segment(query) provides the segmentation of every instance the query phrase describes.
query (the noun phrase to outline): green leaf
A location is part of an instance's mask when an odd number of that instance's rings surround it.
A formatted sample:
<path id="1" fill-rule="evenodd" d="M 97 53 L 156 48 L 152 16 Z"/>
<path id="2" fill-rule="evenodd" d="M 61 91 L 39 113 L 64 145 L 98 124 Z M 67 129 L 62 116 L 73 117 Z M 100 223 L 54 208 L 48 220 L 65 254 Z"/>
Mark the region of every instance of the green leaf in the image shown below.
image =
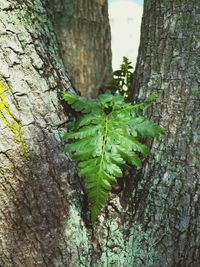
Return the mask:
<path id="1" fill-rule="evenodd" d="M 61 99 L 65 101 L 70 105 L 71 105 L 74 110 L 78 112 L 87 113 L 93 112 L 95 110 L 99 110 L 99 107 L 97 101 L 92 99 L 88 100 L 87 98 L 78 96 L 77 94 L 70 92 L 62 92 L 61 95 Z"/>
<path id="2" fill-rule="evenodd" d="M 128 151 L 123 149 L 122 147 L 120 150 L 119 148 L 119 152 L 120 154 L 129 164 L 134 165 L 137 167 L 141 167 L 142 165 L 141 161 L 138 156 L 134 153 L 128 153 Z"/>
<path id="3" fill-rule="evenodd" d="M 143 137 L 154 137 L 159 136 L 164 134 L 164 132 L 162 128 L 161 127 L 150 120 L 148 120 L 142 117 L 140 117 L 135 119 L 134 119 L 132 123 L 131 128 L 137 131 L 139 135 L 141 135 Z"/>
<path id="4" fill-rule="evenodd" d="M 87 137 L 93 136 L 99 132 L 102 128 L 101 125 L 96 125 L 92 127 L 87 125 L 88 126 L 85 126 L 81 128 L 76 132 L 66 133 L 63 137 L 63 139 L 79 139 Z"/>
<path id="5" fill-rule="evenodd" d="M 71 128 L 71 132 L 64 135 L 63 139 L 69 142 L 65 147 L 65 151 L 68 156 L 69 153 L 78 161 L 79 175 L 84 177 L 84 183 L 87 191 L 90 204 L 91 214 L 91 220 L 94 227 L 95 223 L 102 209 L 106 203 L 113 184 L 117 183 L 117 178 L 123 176 L 123 172 L 128 164 L 137 167 L 142 167 L 142 162 L 138 155 L 148 155 L 149 151 L 148 147 L 139 141 L 137 137 L 155 137 L 163 134 L 163 130 L 156 124 L 150 120 L 146 119 L 141 113 L 142 109 L 146 107 L 151 101 L 155 99 L 155 95 L 149 96 L 145 102 L 135 105 L 125 102 L 123 97 L 119 94 L 113 95 L 108 93 L 98 96 L 96 100 L 89 100 L 71 93 L 63 93 L 62 97 L 66 101 L 78 112 L 82 113 L 81 114 Z M 128 68 L 125 64 L 123 68 Z M 125 63 L 128 64 L 127 58 Z"/>
<path id="6" fill-rule="evenodd" d="M 91 124 L 95 124 L 102 123 L 104 119 L 103 114 L 99 112 L 91 112 L 91 113 L 86 115 L 80 116 L 80 117 L 77 122 L 77 124 L 76 124 L 78 128 Z"/>

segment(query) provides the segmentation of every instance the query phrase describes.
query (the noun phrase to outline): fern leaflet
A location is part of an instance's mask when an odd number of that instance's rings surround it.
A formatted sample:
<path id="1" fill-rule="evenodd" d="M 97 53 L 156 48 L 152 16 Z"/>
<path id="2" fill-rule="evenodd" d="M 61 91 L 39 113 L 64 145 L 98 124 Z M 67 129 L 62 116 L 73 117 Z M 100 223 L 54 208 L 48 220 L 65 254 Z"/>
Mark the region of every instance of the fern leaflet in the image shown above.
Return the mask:
<path id="1" fill-rule="evenodd" d="M 87 99 L 68 92 L 64 92 L 61 97 L 70 104 L 80 115 L 73 125 L 73 131 L 64 135 L 64 139 L 71 140 L 65 147 L 65 152 L 73 155 L 78 162 L 79 172 L 80 176 L 85 177 L 84 181 L 88 194 L 91 205 L 91 220 L 93 225 L 95 225 L 96 220 L 102 209 L 106 203 L 113 184 L 117 183 L 117 178 L 122 177 L 123 170 L 127 164 L 133 165 L 137 167 L 141 167 L 141 161 L 138 154 L 148 155 L 149 151 L 148 147 L 137 140 L 138 136 L 147 137 L 155 137 L 163 134 L 163 130 L 156 124 L 150 120 L 146 119 L 142 114 L 142 110 L 148 106 L 155 98 L 155 94 L 153 94 L 144 102 L 140 104 L 134 105 L 125 102 L 121 95 L 104 94 L 99 96 L 94 100 Z"/>

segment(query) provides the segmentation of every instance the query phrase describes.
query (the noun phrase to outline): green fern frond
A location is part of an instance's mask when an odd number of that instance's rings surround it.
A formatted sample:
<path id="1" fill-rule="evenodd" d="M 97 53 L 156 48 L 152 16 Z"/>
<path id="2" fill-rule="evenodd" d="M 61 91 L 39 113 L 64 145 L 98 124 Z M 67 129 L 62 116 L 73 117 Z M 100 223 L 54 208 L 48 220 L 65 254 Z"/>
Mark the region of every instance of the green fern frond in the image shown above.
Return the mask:
<path id="1" fill-rule="evenodd" d="M 143 103 L 135 105 L 125 102 L 121 95 L 104 94 L 99 96 L 94 100 L 89 100 L 72 93 L 64 92 L 61 97 L 77 111 L 81 113 L 75 124 L 73 132 L 68 133 L 64 135 L 64 139 L 72 141 L 65 146 L 65 152 L 72 154 L 74 158 L 78 161 L 79 175 L 85 177 L 84 181 L 90 202 L 91 206 L 91 220 L 93 225 L 95 225 L 96 220 L 107 201 L 110 190 L 111 191 L 113 184 L 117 183 L 117 178 L 123 177 L 123 171 L 127 164 L 141 167 L 142 163 L 139 157 L 139 154 L 148 155 L 149 151 L 148 147 L 136 139 L 140 136 L 145 137 L 155 137 L 163 134 L 163 130 L 158 125 L 141 115 L 141 111 L 149 105 L 155 98 L 155 94 L 148 97 Z"/>
<path id="2" fill-rule="evenodd" d="M 74 110 L 78 112 L 85 113 L 89 113 L 97 108 L 98 108 L 98 104 L 96 100 L 92 99 L 90 99 L 90 100 L 84 97 L 79 96 L 71 92 L 62 92 L 61 95 L 61 99 L 65 101 L 70 105 L 71 105 Z"/>

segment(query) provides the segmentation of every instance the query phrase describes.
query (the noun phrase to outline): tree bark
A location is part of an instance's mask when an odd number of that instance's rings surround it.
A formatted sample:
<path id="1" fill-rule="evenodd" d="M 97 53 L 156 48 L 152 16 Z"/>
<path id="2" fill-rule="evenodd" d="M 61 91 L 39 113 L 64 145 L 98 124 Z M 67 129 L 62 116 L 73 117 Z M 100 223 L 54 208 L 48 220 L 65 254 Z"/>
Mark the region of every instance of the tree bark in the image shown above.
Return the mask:
<path id="1" fill-rule="evenodd" d="M 82 181 L 77 177 L 75 164 L 65 157 L 63 152 L 64 146 L 61 140 L 61 134 L 65 131 L 64 127 L 67 120 L 67 116 L 71 116 L 67 106 L 65 111 L 59 100 L 59 90 L 72 90 L 60 56 L 54 31 L 43 1 L 25 1 L 17 0 L 13 1 L 1 0 L 0 11 L 0 219 L 0 267 L 30 267 L 57 266 L 61 267 L 106 266 L 111 262 L 119 264 L 122 257 L 119 253 L 121 249 L 119 242 L 123 243 L 121 230 L 123 226 L 118 230 L 120 218 L 103 222 L 94 232 L 91 228 L 86 198 L 82 186 Z M 116 217 L 119 211 L 113 208 L 114 203 L 102 213 L 101 220 L 109 213 Z"/>
<path id="2" fill-rule="evenodd" d="M 130 177 L 124 177 L 123 191 L 119 188 L 113 191 L 107 205 L 99 219 L 96 229 L 91 229 L 87 204 L 81 181 L 76 175 L 74 163 L 64 156 L 60 135 L 70 114 L 68 109 L 65 111 L 59 100 L 59 91 L 72 89 L 61 60 L 54 31 L 43 1 L 13 1 L 1 0 L 0 11 L 0 163 L 0 209 L 1 215 L 0 242 L 0 266 L 11 267 L 53 266 L 69 267 L 73 266 L 80 267 L 87 266 L 103 267 L 180 266 L 199 266 L 199 173 L 200 169 L 199 160 L 199 86 L 197 77 L 199 62 L 197 51 L 198 45 L 198 15 L 199 4 L 197 0 L 180 2 L 176 1 L 146 1 L 142 29 L 142 35 L 137 67 L 135 74 L 134 92 L 140 92 L 139 99 L 153 90 L 158 90 L 159 98 L 148 113 L 166 129 L 166 136 L 161 140 L 155 140 L 152 145 L 151 155 L 141 173 L 135 173 Z"/>
<path id="3" fill-rule="evenodd" d="M 70 75 L 71 80 L 73 84 L 83 95 L 91 97 L 97 96 L 100 89 L 112 79 L 111 46 L 111 36 L 108 15 L 108 5 L 107 0 L 100 0 L 96 1 L 86 0 L 77 0 L 73 1 L 69 0 L 55 0 L 49 2 L 52 10 L 56 31 L 61 48 L 61 52 L 64 63 Z"/>
<path id="4" fill-rule="evenodd" d="M 67 90 L 71 88 L 60 57 L 54 32 L 41 1 L 11 1 L 2 0 L 0 6 L 0 141 L 0 195 L 1 225 L 0 234 L 1 238 L 0 251 L 0 266 L 4 267 L 39 266 L 65 266 L 66 245 L 63 232 L 64 226 L 69 213 L 69 203 L 74 191 L 70 183 L 70 177 L 73 173 L 73 168 L 69 164 L 64 155 L 60 140 L 60 132 L 67 118 L 63 108 L 59 101 L 58 91 Z"/>
<path id="5" fill-rule="evenodd" d="M 195 267 L 200 266 L 200 193 L 200 155 L 199 151 L 200 141 L 200 95 L 199 72 L 200 61 L 199 54 L 199 36 L 200 22 L 199 18 L 200 6 L 199 1 L 161 1 L 149 0 L 144 2 L 144 10 L 141 34 L 141 41 L 132 90 L 134 99 L 141 99 L 153 91 L 158 91 L 158 99 L 149 112 L 149 116 L 162 125 L 167 135 L 161 140 L 153 140 L 151 154 L 140 175 L 141 179 L 132 194 L 132 212 L 135 219 L 143 225 L 143 229 L 151 232 L 154 244 L 148 243 L 147 250 L 153 245 L 155 253 L 153 267 L 191 266 Z"/>

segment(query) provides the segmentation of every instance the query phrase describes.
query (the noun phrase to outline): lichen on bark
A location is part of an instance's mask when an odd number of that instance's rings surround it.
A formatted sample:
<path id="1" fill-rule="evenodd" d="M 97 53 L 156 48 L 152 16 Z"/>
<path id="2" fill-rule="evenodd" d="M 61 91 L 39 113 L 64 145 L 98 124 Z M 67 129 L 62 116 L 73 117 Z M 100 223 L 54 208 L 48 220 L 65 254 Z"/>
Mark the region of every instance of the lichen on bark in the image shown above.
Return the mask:
<path id="1" fill-rule="evenodd" d="M 153 118 L 161 123 L 168 133 L 164 139 L 153 142 L 151 154 L 142 173 L 130 173 L 130 179 L 124 177 L 123 190 L 111 194 L 108 205 L 103 212 L 96 230 L 92 230 L 88 221 L 89 215 L 81 180 L 76 176 L 76 167 L 64 155 L 59 133 L 68 119 L 58 97 L 58 91 L 71 89 L 59 52 L 55 34 L 44 5 L 44 1 L 4 1 L 0 8 L 0 73 L 10 90 L 4 95 L 11 113 L 22 128 L 24 139 L 29 150 L 29 155 L 25 162 L 17 152 L 19 147 L 13 139 L 13 134 L 2 120 L 0 126 L 0 140 L 4 147 L 0 152 L 0 202 L 1 222 L 0 265 L 8 267 L 41 266 L 88 266 L 116 266 L 156 266 L 199 266 L 199 176 L 200 166 L 198 149 L 200 140 L 199 135 L 199 86 L 197 77 L 199 64 L 197 52 L 198 40 L 193 24 L 198 25 L 197 9 L 199 5 L 198 1 L 185 4 L 179 1 L 168 1 L 167 6 L 161 1 L 146 1 L 143 22 L 141 44 L 135 76 L 134 89 L 140 93 L 138 98 L 153 90 L 157 90 L 159 96 L 149 113 Z M 5 113 L 5 100 L 1 106 Z"/>
<path id="2" fill-rule="evenodd" d="M 9 87 L 7 86 L 5 82 L 1 82 L 0 80 L 0 119 L 8 129 L 8 130 L 12 132 L 13 138 L 14 141 L 20 145 L 21 153 L 22 151 L 22 155 L 24 158 L 27 154 L 27 149 L 25 141 L 23 137 L 22 127 L 18 121 L 16 120 L 9 107 L 9 105 L 6 99 L 6 95 L 11 92 L 10 91 Z"/>
<path id="3" fill-rule="evenodd" d="M 153 237 L 155 244 L 155 258 L 152 266 L 191 266 L 195 267 L 200 264 L 199 253 L 199 213 L 197 212 L 199 195 L 199 182 L 200 174 L 198 166 L 199 151 L 197 148 L 200 143 L 199 120 L 200 116 L 199 111 L 200 101 L 199 96 L 192 88 L 199 88 L 199 82 L 197 78 L 200 64 L 199 57 L 199 19 L 197 15 L 200 9 L 199 1 L 162 1 L 158 2 L 153 0 L 144 2 L 144 11 L 138 60 L 133 83 L 133 98 L 141 99 L 152 91 L 158 91 L 158 100 L 147 113 L 162 125 L 166 132 L 165 138 L 161 140 L 154 140 L 150 156 L 141 173 L 137 174 L 140 179 L 133 190 L 131 209 L 135 219 L 142 224 L 144 229 L 152 229 L 156 227 Z"/>

